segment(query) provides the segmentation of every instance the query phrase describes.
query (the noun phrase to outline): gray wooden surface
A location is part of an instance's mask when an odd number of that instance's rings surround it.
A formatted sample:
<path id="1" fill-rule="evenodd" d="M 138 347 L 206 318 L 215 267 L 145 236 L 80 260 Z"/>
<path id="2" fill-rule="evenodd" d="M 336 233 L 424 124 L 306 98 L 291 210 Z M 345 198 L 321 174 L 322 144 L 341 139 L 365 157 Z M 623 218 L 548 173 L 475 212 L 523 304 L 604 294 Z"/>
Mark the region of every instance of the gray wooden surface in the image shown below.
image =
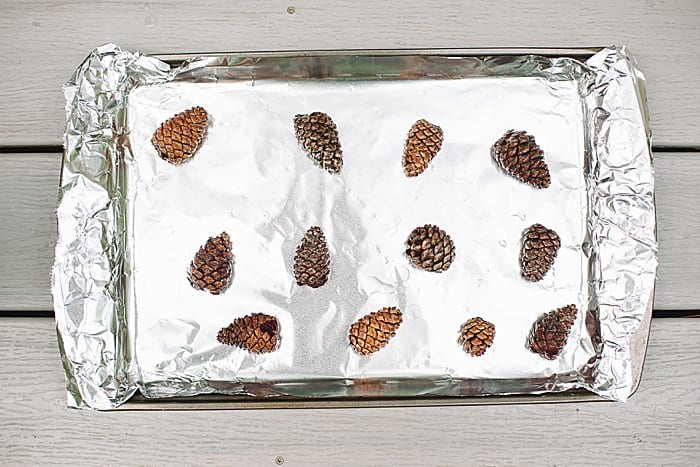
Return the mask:
<path id="1" fill-rule="evenodd" d="M 640 465 L 658 463 L 666 465 L 696 465 L 700 459 L 700 402 L 697 387 L 700 370 L 700 346 L 693 345 L 680 352 L 678 343 L 700 341 L 700 320 L 657 319 L 653 323 L 645 371 L 639 390 L 627 404 L 602 402 L 527 405 L 372 409 L 327 409 L 173 412 L 145 412 L 97 413 L 65 409 L 64 386 L 51 319 L 7 318 L 0 329 L 0 418 L 4 439 L 0 446 L 0 461 L 38 463 L 44 461 L 76 464 L 137 463 L 144 464 L 167 463 L 198 465 L 274 465 L 276 456 L 284 456 L 284 465 L 331 465 L 344 464 L 377 465 L 459 464 L 483 465 L 518 464 L 559 465 Z"/>
<path id="2" fill-rule="evenodd" d="M 0 225 L 0 310 L 52 310 L 49 289 L 49 274 L 55 242 L 55 225 L 54 214 L 61 156 L 57 153 L 0 154 L 0 219 L 13 219 Z M 699 198 L 697 185 L 700 172 L 700 155 L 695 153 L 673 153 L 659 152 L 655 158 L 657 177 L 657 209 L 660 264 L 654 309 L 663 310 L 700 309 L 700 250 L 697 246 L 700 241 L 700 214 L 697 203 L 690 203 L 686 200 Z"/>
<path id="3" fill-rule="evenodd" d="M 513 0 L 505 4 L 498 2 L 448 0 L 352 1 L 274 0 L 270 1 L 180 0 L 138 2 L 80 1 L 49 2 L 17 0 L 4 0 L 0 5 L 0 56 L 5 66 L 0 76 L 3 92 L 3 110 L 0 114 L 0 145 L 60 144 L 64 103 L 60 88 L 90 49 L 107 42 L 114 42 L 126 48 L 151 53 L 359 48 L 516 47 L 583 47 L 627 44 L 637 57 L 649 80 L 649 103 L 654 125 L 655 143 L 661 146 L 700 146 L 698 110 L 700 106 L 700 63 L 698 57 L 700 2 L 693 0 L 589 0 L 575 5 L 567 1 Z"/>
<path id="4" fill-rule="evenodd" d="M 575 6 L 569 1 L 517 0 L 509 2 L 457 1 L 289 1 L 157 0 L 140 2 L 3 0 L 0 4 L 0 54 L 4 66 L 0 78 L 0 431 L 0 463 L 159 464 L 271 465 L 281 455 L 285 465 L 383 464 L 388 465 L 471 464 L 655 464 L 700 465 L 699 435 L 700 319 L 682 318 L 654 319 L 647 359 L 640 389 L 627 404 L 595 403 L 539 405 L 373 409 L 99 413 L 68 410 L 52 319 L 46 318 L 10 318 L 8 313 L 25 317 L 52 309 L 48 288 L 55 236 L 54 214 L 64 114 L 61 86 L 92 47 L 108 42 L 151 53 L 369 48 L 564 47 L 628 44 L 646 75 L 655 149 L 660 264 L 655 310 L 700 310 L 700 146 L 700 59 L 700 2 L 693 0 L 593 0 Z"/>

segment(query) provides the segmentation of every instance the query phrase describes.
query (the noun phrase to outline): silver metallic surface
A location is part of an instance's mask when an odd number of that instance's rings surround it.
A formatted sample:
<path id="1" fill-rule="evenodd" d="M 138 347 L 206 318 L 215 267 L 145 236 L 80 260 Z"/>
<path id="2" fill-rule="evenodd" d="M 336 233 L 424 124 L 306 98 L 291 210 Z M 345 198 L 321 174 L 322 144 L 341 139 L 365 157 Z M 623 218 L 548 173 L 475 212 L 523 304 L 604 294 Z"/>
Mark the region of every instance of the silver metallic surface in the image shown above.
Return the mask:
<path id="1" fill-rule="evenodd" d="M 629 339 L 650 307 L 656 266 L 653 184 L 643 78 L 624 48 L 605 49 L 583 64 L 573 59 L 524 56 L 475 57 L 399 56 L 251 57 L 215 56 L 194 60 L 171 72 L 166 63 L 106 46 L 93 52 L 66 86 L 68 120 L 53 287 L 58 329 L 72 406 L 108 409 L 125 402 L 137 388 L 149 397 L 184 396 L 206 393 L 315 397 L 520 394 L 586 388 L 610 399 L 625 400 L 633 388 Z M 552 186 L 539 191 L 500 172 L 491 160 L 489 148 L 510 127 L 534 134 L 551 169 Z M 149 140 L 158 125 L 176 113 L 196 105 L 206 108 L 212 118 L 205 140 L 193 160 L 176 167 L 158 158 Z M 334 176 L 314 166 L 297 145 L 291 121 L 295 113 L 327 112 L 337 124 L 345 162 L 341 173 Z M 186 268 L 200 245 L 225 229 L 232 238 L 236 272 L 231 287 L 219 297 L 195 290 L 187 283 Z M 276 316 L 281 323 L 281 345 L 275 353 L 254 356 L 216 342 L 216 332 L 236 318 L 258 311 Z M 453 266 L 441 275 L 414 269 L 403 254 L 405 240 L 414 226 L 434 222 L 450 234 L 458 252 Z M 541 313 L 574 302 L 580 311 L 566 347 L 557 361 L 547 361 L 527 350 L 525 340 L 532 323 Z M 519 277 L 518 257 L 521 232 L 536 221 L 556 230 L 563 242 L 551 272 L 538 284 Z M 318 290 L 296 286 L 291 270 L 295 247 L 311 225 L 323 227 L 331 253 L 330 281 Z M 355 320 L 384 306 L 396 306 L 404 312 L 404 322 L 386 348 L 368 357 L 360 357 L 348 347 L 347 330 Z M 408 180 L 401 169 L 401 155 L 408 128 L 421 117 L 441 126 L 445 134 L 443 147 L 424 174 Z M 497 338 L 482 358 L 468 357 L 457 344 L 459 325 L 474 315 L 495 323 Z"/>

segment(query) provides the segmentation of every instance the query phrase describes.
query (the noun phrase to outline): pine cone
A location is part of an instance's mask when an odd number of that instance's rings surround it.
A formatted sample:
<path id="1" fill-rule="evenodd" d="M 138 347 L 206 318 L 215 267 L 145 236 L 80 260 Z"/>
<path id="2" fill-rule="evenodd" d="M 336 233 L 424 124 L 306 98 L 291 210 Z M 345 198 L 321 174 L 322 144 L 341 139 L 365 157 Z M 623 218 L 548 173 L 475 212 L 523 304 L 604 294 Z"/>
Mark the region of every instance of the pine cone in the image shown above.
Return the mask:
<path id="1" fill-rule="evenodd" d="M 176 115 L 160 125 L 154 134 L 151 141 L 153 145 L 162 159 L 173 164 L 179 164 L 191 158 L 198 148 L 205 134 L 208 123 L 208 113 L 201 107 L 194 107 Z"/>
<path id="2" fill-rule="evenodd" d="M 543 156 L 543 152 L 536 143 L 534 137 L 523 131 L 508 130 L 492 147 L 492 154 L 498 165 L 509 174 L 521 181 L 537 188 L 547 188 L 550 184 L 550 173 Z"/>
<path id="3" fill-rule="evenodd" d="M 236 346 L 254 353 L 266 353 L 274 351 L 277 347 L 279 339 L 279 330 L 280 326 L 276 317 L 260 313 L 255 313 L 244 317 L 235 319 L 230 325 L 220 330 L 217 336 L 217 340 L 222 344 Z"/>
<path id="4" fill-rule="evenodd" d="M 520 257 L 521 271 L 522 277 L 529 281 L 534 282 L 540 281 L 547 273 L 550 269 L 556 257 L 561 244 L 560 239 L 556 232 L 547 228 L 540 224 L 535 224 L 524 230 Z"/>
<path id="5" fill-rule="evenodd" d="M 400 310 L 394 307 L 385 307 L 375 312 L 366 315 L 351 325 L 349 332 L 349 339 L 351 344 L 357 353 L 361 355 L 367 355 L 375 352 L 386 346 L 389 340 L 395 335 L 397 330 L 402 322 L 402 314 Z"/>
<path id="6" fill-rule="evenodd" d="M 549 360 L 555 360 L 563 349 L 575 320 L 577 312 L 577 308 L 574 303 L 545 314 L 539 317 L 532 327 L 528 339 L 528 346 L 531 351 L 538 354 L 543 358 Z"/>
<path id="7" fill-rule="evenodd" d="M 422 173 L 440 150 L 443 142 L 443 130 L 438 126 L 434 125 L 423 119 L 415 122 L 409 131 L 404 150 L 403 161 L 404 172 L 409 177 L 414 177 Z"/>
<path id="8" fill-rule="evenodd" d="M 320 112 L 314 112 L 310 114 L 299 114 L 294 117 L 295 134 L 300 145 L 315 164 L 323 168 L 332 174 L 340 172 L 343 164 L 342 152 L 339 140 L 337 128 L 331 117 L 324 113 Z"/>
<path id="9" fill-rule="evenodd" d="M 477 357 L 483 355 L 488 348 L 492 345 L 495 335 L 495 325 L 478 317 L 470 319 L 461 326 L 458 342 L 463 348 L 465 352 Z"/>
<path id="10" fill-rule="evenodd" d="M 204 245 L 199 249 L 190 265 L 188 272 L 188 278 L 192 287 L 198 290 L 206 290 L 215 295 L 219 294 L 226 290 L 230 283 L 232 278 L 233 268 L 233 260 L 232 245 L 229 236 L 226 232 L 222 232 L 218 237 L 210 237 Z"/>
<path id="11" fill-rule="evenodd" d="M 415 266 L 424 270 L 438 273 L 446 271 L 452 263 L 455 257 L 455 247 L 449 235 L 438 227 L 434 225 L 427 224 L 413 230 L 409 236 L 407 242 L 408 247 L 405 252 Z"/>
<path id="12" fill-rule="evenodd" d="M 294 261 L 294 273 L 297 284 L 301 286 L 307 285 L 313 288 L 317 288 L 325 284 L 328 279 L 330 271 L 330 264 L 328 247 L 322 228 L 315 226 L 308 229 L 296 250 Z"/>

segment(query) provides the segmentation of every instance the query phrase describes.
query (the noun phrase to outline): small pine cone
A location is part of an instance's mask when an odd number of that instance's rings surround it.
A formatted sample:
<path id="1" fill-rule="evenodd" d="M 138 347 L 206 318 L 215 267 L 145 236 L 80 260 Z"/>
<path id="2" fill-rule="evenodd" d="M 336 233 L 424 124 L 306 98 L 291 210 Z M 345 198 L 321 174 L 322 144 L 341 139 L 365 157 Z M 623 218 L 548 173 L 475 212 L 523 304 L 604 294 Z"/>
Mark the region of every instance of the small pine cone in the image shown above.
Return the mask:
<path id="1" fill-rule="evenodd" d="M 217 339 L 221 344 L 236 346 L 254 353 L 268 353 L 273 351 L 277 348 L 279 340 L 279 330 L 280 326 L 276 317 L 260 313 L 255 313 L 244 317 L 235 319 L 230 325 L 222 329 L 218 332 Z"/>
<path id="2" fill-rule="evenodd" d="M 332 174 L 340 172 L 343 164 L 342 151 L 339 140 L 337 128 L 330 116 L 321 112 L 314 112 L 310 114 L 299 114 L 294 117 L 295 134 L 300 145 L 315 164 L 323 168 Z"/>
<path id="3" fill-rule="evenodd" d="M 296 250 L 294 261 L 294 273 L 297 284 L 301 286 L 307 285 L 313 288 L 317 288 L 323 285 L 327 282 L 330 271 L 330 261 L 329 252 L 325 236 L 321 228 L 317 226 L 308 229 Z"/>
<path id="4" fill-rule="evenodd" d="M 166 161 L 173 164 L 179 164 L 191 158 L 198 148 L 205 134 L 208 123 L 208 113 L 203 107 L 194 107 L 176 115 L 161 124 L 154 134 L 151 141 L 161 158 Z"/>
<path id="5" fill-rule="evenodd" d="M 232 278 L 233 268 L 233 260 L 232 245 L 229 236 L 226 232 L 222 232 L 218 237 L 210 237 L 204 245 L 200 247 L 189 267 L 188 274 L 188 278 L 191 285 L 198 290 L 206 290 L 212 294 L 217 295 L 226 290 L 230 284 Z"/>
<path id="6" fill-rule="evenodd" d="M 455 248 L 453 242 L 448 234 L 435 225 L 427 224 L 413 230 L 407 240 L 408 247 L 405 252 L 415 266 L 424 270 L 438 273 L 446 271 L 452 263 L 455 257 Z"/>
<path id="7" fill-rule="evenodd" d="M 443 142 L 443 129 L 422 119 L 415 122 L 409 131 L 403 154 L 403 166 L 405 174 L 409 177 L 414 177 L 421 174 L 440 150 Z"/>
<path id="8" fill-rule="evenodd" d="M 521 181 L 537 188 L 547 188 L 550 184 L 550 173 L 543 156 L 543 152 L 536 143 L 534 137 L 523 131 L 508 130 L 492 147 L 492 155 L 500 167 L 509 174 Z"/>
<path id="9" fill-rule="evenodd" d="M 554 231 L 545 227 L 540 224 L 535 224 L 527 228 L 523 233 L 522 245 L 520 257 L 521 273 L 522 277 L 529 281 L 534 282 L 540 281 L 547 273 L 550 269 L 556 257 L 561 244 L 558 234 Z"/>
<path id="10" fill-rule="evenodd" d="M 397 330 L 402 322 L 402 314 L 400 310 L 394 307 L 385 307 L 375 312 L 366 315 L 351 325 L 349 332 L 349 340 L 355 351 L 361 355 L 367 355 L 375 352 L 386 346 L 389 340 L 395 335 Z"/>
<path id="11" fill-rule="evenodd" d="M 458 342 L 468 354 L 477 357 L 483 355 L 488 348 L 492 345 L 495 334 L 495 325 L 478 317 L 470 319 L 461 326 Z"/>
<path id="12" fill-rule="evenodd" d="M 563 349 L 575 320 L 577 312 L 577 307 L 573 304 L 554 310 L 539 317 L 533 325 L 528 338 L 528 346 L 531 351 L 538 354 L 543 358 L 549 360 L 555 360 L 559 355 Z"/>

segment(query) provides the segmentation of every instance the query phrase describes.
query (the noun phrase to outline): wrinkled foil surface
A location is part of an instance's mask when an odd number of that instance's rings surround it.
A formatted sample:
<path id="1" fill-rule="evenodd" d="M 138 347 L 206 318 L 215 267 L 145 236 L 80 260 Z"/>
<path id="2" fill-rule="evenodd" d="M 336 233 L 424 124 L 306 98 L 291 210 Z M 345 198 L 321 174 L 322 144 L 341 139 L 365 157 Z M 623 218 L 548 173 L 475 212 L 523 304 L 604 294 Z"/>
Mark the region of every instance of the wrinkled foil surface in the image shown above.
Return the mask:
<path id="1" fill-rule="evenodd" d="M 118 407 L 138 390 L 148 397 L 188 396 L 206 393 L 313 398 L 357 396 L 472 396 L 555 392 L 581 387 L 612 400 L 626 400 L 636 385 L 630 339 L 650 311 L 657 263 L 652 169 L 643 77 L 625 47 L 604 49 L 585 61 L 524 55 L 482 57 L 413 55 L 213 56 L 193 59 L 174 69 L 164 62 L 109 45 L 94 50 L 65 86 L 68 120 L 58 213 L 59 233 L 52 283 L 59 339 L 67 379 L 69 406 L 102 409 Z M 534 134 L 552 173 L 552 187 L 538 191 L 500 172 L 491 160 L 490 146 L 511 127 Z M 204 143 L 191 161 L 176 167 L 160 160 L 149 140 L 157 126 L 173 115 L 198 104 L 208 110 L 211 120 Z M 313 165 L 296 143 L 292 122 L 295 113 L 327 112 L 337 124 L 345 162 L 340 175 L 331 175 Z M 225 230 L 232 236 L 235 278 L 227 292 L 217 297 L 191 288 L 185 274 L 190 261 L 206 239 Z M 217 343 L 215 333 L 238 317 L 258 311 L 276 316 L 281 324 L 281 346 L 273 354 L 255 355 Z M 414 269 L 402 252 L 411 229 L 432 222 L 448 232 L 456 244 L 457 260 L 446 273 L 436 274 Z M 563 243 L 552 269 L 540 283 L 530 283 L 520 278 L 518 259 L 521 231 L 537 221 L 557 231 Z M 539 315 L 573 302 L 580 311 L 564 351 L 556 361 L 546 361 L 525 348 L 528 330 Z M 347 345 L 347 330 L 355 320 L 386 305 L 401 308 L 405 321 L 386 348 L 368 357 L 360 357 Z M 331 254 L 330 282 L 318 289 L 296 286 L 292 271 L 294 251 L 305 231 L 314 224 L 324 228 Z M 413 180 L 403 176 L 401 156 L 408 128 L 421 117 L 441 126 L 445 134 L 443 147 L 426 172 Z M 457 344 L 459 325 L 475 315 L 496 324 L 495 342 L 482 358 L 468 357 Z"/>

